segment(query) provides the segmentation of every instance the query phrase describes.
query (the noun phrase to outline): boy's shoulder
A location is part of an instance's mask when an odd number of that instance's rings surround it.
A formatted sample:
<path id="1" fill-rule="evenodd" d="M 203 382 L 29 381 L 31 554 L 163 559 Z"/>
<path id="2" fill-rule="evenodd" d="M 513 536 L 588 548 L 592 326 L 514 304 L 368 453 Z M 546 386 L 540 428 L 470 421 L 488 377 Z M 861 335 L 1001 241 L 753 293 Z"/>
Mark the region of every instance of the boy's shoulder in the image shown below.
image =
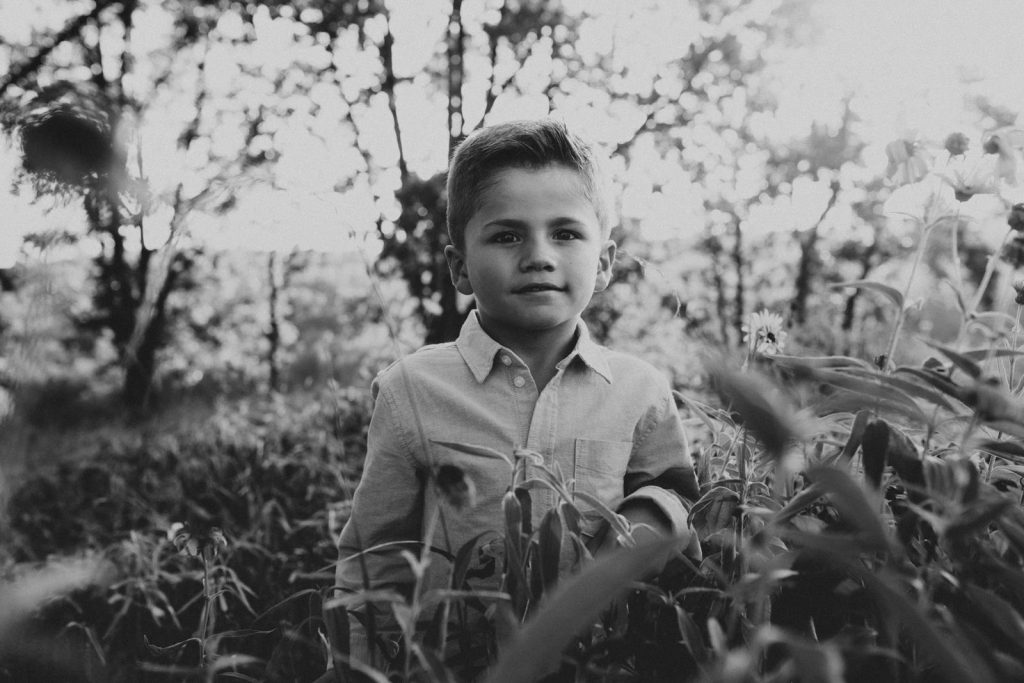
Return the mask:
<path id="1" fill-rule="evenodd" d="M 461 356 L 454 341 L 424 346 L 394 361 L 378 373 L 375 382 L 380 383 L 386 383 L 404 372 L 414 376 L 423 373 L 435 374 L 439 372 L 449 372 L 451 364 L 456 362 L 461 363 Z"/>
<path id="2" fill-rule="evenodd" d="M 626 382 L 632 384 L 643 384 L 653 386 L 662 386 L 671 384 L 668 375 L 662 370 L 648 361 L 631 353 L 595 344 L 594 346 L 604 357 L 614 382 Z"/>

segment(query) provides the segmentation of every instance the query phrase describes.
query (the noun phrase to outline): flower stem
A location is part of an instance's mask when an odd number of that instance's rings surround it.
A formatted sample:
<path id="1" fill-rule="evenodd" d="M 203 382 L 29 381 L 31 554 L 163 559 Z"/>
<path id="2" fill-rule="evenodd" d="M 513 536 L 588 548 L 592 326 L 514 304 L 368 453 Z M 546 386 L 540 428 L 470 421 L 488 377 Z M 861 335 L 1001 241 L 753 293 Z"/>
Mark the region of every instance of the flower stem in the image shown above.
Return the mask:
<path id="1" fill-rule="evenodd" d="M 984 274 L 975 295 L 967 312 L 965 321 L 958 336 L 956 348 L 958 349 L 966 332 L 967 325 L 973 318 L 977 312 L 994 272 L 997 263 L 1003 248 L 1010 236 L 1013 232 L 1013 228 L 1009 228 L 1005 234 L 996 250 L 989 256 Z"/>
<path id="2" fill-rule="evenodd" d="M 204 601 L 201 615 L 198 635 L 200 640 L 200 666 L 205 669 L 208 660 L 207 649 L 207 642 L 210 628 L 211 616 L 215 594 L 212 589 L 210 571 L 210 558 L 208 554 L 208 549 L 204 548 L 202 552 Z"/>
<path id="3" fill-rule="evenodd" d="M 888 371 L 890 366 L 894 367 L 893 358 L 899 336 L 903 326 L 907 309 L 906 301 L 909 296 L 910 290 L 923 255 L 929 231 L 926 227 L 922 232 L 916 252 L 911 271 L 903 291 L 903 302 L 898 313 L 885 353 L 885 367 Z"/>

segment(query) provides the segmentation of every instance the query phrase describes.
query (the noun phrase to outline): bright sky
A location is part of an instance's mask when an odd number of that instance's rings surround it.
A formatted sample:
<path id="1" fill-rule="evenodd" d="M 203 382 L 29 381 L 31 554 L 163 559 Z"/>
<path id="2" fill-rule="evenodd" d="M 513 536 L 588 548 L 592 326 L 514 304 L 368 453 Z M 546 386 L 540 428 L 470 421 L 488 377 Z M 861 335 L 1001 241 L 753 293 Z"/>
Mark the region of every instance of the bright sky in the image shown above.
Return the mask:
<path id="1" fill-rule="evenodd" d="M 865 133 L 873 143 L 866 160 L 884 169 L 883 145 L 911 128 L 938 140 L 956 128 L 974 132 L 963 105 L 967 92 L 987 94 L 998 104 L 1024 104 L 1024 79 L 1020 78 L 1020 29 L 1024 24 L 1024 1 L 1011 0 L 822 0 L 813 5 L 823 27 L 815 42 L 778 68 L 783 84 L 775 123 L 780 131 L 805 134 L 813 119 L 834 120 L 842 97 L 852 91 Z M 331 191 L 330 170 L 350 146 L 345 140 L 311 138 L 296 126 L 281 159 L 278 174 L 280 187 L 257 202 L 243 203 L 234 215 L 193 226 L 193 234 L 215 247 L 351 249 L 347 236 L 351 226 L 364 225 L 377 209 L 369 189 L 343 197 Z M 604 0 L 582 4 L 593 12 L 603 8 L 618 23 L 596 26 L 583 38 L 596 48 L 618 30 L 619 43 L 638 47 L 637 59 L 669 58 L 683 44 L 687 24 L 686 3 L 666 0 L 659 20 L 633 24 L 626 4 Z M 415 73 L 444 29 L 445 0 L 394 0 L 397 68 Z M 404 117 L 409 157 L 414 169 L 427 172 L 443 163 L 445 151 L 443 136 L 417 132 L 416 125 L 443 126 L 443 109 L 410 88 Z M 2 191 L 0 209 L 6 227 L 0 234 L 0 268 L 16 262 L 21 233 L 68 225 L 68 210 L 52 213 Z M 654 226 L 669 226 L 680 214 L 700 211 L 683 181 L 675 181 L 655 200 L 634 188 L 633 206 L 646 207 L 644 218 Z M 61 15 L 43 15 L 33 2 L 0 0 L 0 39 L 26 43 L 28 24 L 60 26 Z M 282 59 L 290 37 L 286 25 L 265 19 L 258 22 L 254 61 Z M 148 172 L 168 183 L 189 174 L 189 159 L 154 153 Z M 497 117 L 544 114 L 542 98 L 503 102 L 495 112 Z M 379 127 L 380 154 L 394 154 L 387 117 L 375 116 L 362 123 Z M 166 29 L 166 20 L 150 12 L 137 23 L 136 40 L 147 30 L 156 34 Z M 0 148 L 0 183 L 6 188 L 17 156 L 10 148 Z M 809 199 L 794 212 L 812 215 L 820 194 L 806 187 L 793 192 Z M 150 237 L 158 238 L 168 212 L 158 213 L 149 220 Z M 210 69 L 210 82 L 230 84 L 235 74 Z M 588 122 L 596 128 L 615 124 L 614 112 L 601 112 L 601 119 Z M 466 0 L 466 17 L 488 5 L 488 0 Z M 323 107 L 337 106 L 337 93 L 321 93 Z M 61 9 L 71 15 L 87 4 L 64 3 Z M 168 145 L 156 128 L 147 144 Z M 226 18 L 220 30 L 230 34 L 233 24 Z M 528 64 L 527 68 L 544 68 L 543 60 Z M 471 97 L 467 94 L 467 115 L 472 117 Z M 396 181 L 385 178 L 378 192 Z M 200 186 L 204 180 L 197 175 L 191 179 Z M 8 67 L 0 56 L 0 73 Z"/>

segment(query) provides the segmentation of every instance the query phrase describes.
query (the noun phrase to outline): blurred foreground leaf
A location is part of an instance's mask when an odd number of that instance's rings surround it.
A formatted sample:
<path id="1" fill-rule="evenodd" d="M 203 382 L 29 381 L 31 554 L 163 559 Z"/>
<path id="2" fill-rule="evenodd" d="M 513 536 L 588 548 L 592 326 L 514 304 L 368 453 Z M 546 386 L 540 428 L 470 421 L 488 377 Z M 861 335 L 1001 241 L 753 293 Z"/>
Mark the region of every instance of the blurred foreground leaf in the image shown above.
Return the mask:
<path id="1" fill-rule="evenodd" d="M 708 366 L 713 385 L 719 394 L 724 404 L 739 414 L 742 419 L 742 424 L 750 430 L 764 446 L 766 452 L 775 460 L 781 458 L 789 444 L 803 436 L 803 430 L 794 410 L 778 388 L 765 377 L 751 372 L 738 372 L 719 362 L 711 362 Z"/>
<path id="2" fill-rule="evenodd" d="M 0 645 L 20 636 L 19 629 L 25 619 L 32 615 L 37 608 L 44 602 L 79 588 L 94 584 L 107 584 L 110 579 L 109 567 L 97 558 L 64 562 L 55 562 L 0 587 Z"/>
<path id="3" fill-rule="evenodd" d="M 679 542 L 677 538 L 667 538 L 629 549 L 620 549 L 599 558 L 561 586 L 504 650 L 486 683 L 533 683 L 557 667 L 562 651 L 572 638 L 588 626 L 612 600 L 629 589 L 632 582 L 657 565 Z"/>

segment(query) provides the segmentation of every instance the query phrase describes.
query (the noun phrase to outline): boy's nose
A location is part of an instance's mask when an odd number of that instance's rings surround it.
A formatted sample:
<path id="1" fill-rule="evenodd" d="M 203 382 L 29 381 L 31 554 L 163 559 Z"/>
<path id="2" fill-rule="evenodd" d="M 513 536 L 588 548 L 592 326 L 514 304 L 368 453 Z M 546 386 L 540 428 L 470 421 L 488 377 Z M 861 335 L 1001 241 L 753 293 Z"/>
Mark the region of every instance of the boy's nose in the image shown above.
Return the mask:
<path id="1" fill-rule="evenodd" d="M 544 270 L 553 270 L 555 265 L 553 255 L 549 246 L 542 243 L 532 243 L 527 245 L 522 256 L 521 263 L 521 269 L 525 271 Z"/>

